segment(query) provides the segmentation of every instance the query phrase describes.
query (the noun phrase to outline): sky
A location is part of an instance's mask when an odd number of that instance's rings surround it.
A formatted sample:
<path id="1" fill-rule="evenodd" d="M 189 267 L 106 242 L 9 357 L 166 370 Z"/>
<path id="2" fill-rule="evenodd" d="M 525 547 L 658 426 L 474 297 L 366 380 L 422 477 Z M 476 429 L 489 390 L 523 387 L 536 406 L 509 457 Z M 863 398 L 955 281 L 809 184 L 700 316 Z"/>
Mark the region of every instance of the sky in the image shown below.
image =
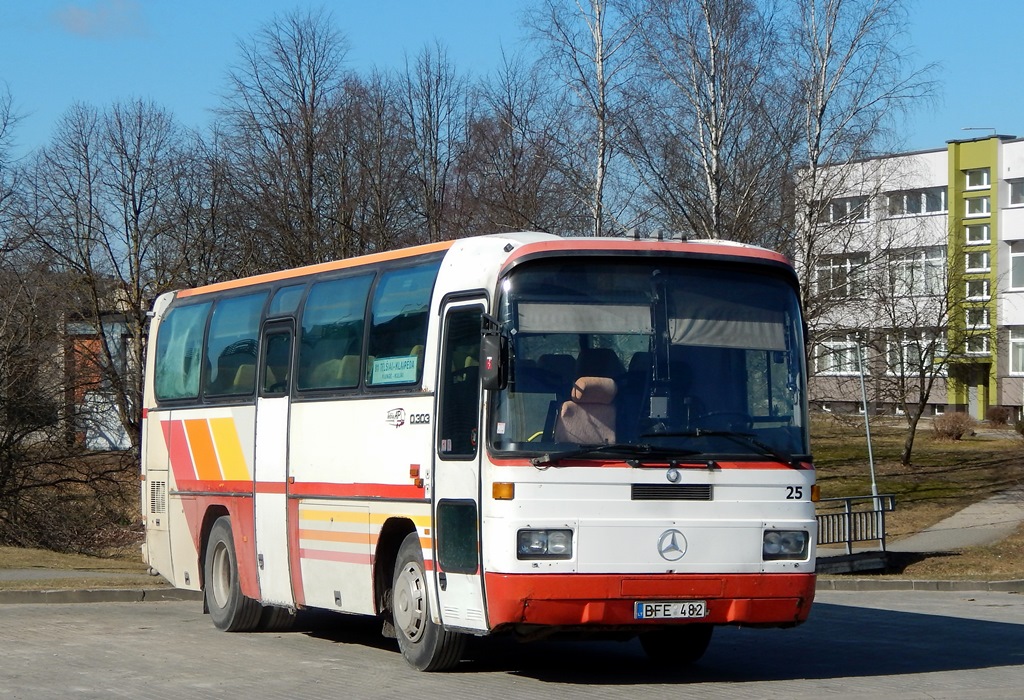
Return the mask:
<path id="1" fill-rule="evenodd" d="M 201 129 L 209 124 L 226 83 L 225 76 L 239 57 L 238 42 L 246 41 L 273 18 L 302 7 L 327 8 L 349 42 L 348 66 L 361 72 L 374 67 L 399 68 L 426 45 L 442 41 L 456 66 L 480 76 L 498 68 L 502 55 L 528 49 L 520 16 L 531 0 L 187 0 L 0 0 L 0 90 L 6 85 L 22 118 L 14 132 L 17 154 L 47 144 L 61 116 L 77 102 L 103 109 L 119 101 L 142 98 L 172 111 L 184 126 Z M 910 20 L 906 27 L 912 60 L 919 66 L 935 63 L 940 95 L 935 104 L 920 104 L 907 123 L 900 140 L 907 151 L 942 148 L 948 140 L 972 138 L 993 132 L 1024 136 L 1024 91 L 1019 80 L 1020 45 L 1024 39 L 1024 0 L 911 0 Z"/>

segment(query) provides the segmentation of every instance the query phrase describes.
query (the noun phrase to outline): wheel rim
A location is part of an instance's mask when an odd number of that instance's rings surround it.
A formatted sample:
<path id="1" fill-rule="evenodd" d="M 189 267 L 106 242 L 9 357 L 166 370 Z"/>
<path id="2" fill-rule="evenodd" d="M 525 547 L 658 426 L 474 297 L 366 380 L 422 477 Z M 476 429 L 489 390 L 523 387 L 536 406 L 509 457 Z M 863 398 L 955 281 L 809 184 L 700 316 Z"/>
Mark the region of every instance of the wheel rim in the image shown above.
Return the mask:
<path id="1" fill-rule="evenodd" d="M 230 559 L 227 548 L 223 542 L 217 542 L 214 550 L 210 586 L 212 590 L 215 603 L 220 607 L 224 607 L 229 599 L 231 587 L 232 576 Z"/>
<path id="2" fill-rule="evenodd" d="M 393 609 L 395 625 L 410 642 L 417 642 L 425 629 L 427 611 L 425 587 L 425 576 L 422 568 L 416 562 L 407 562 L 399 574 L 395 582 Z"/>

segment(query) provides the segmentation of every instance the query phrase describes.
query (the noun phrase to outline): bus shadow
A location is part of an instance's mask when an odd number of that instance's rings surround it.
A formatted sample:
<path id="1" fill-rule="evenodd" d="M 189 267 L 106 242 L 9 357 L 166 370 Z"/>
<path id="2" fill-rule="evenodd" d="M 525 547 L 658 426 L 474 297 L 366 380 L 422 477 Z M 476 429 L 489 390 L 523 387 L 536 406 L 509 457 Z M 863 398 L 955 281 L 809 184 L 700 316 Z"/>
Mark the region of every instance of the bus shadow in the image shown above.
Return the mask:
<path id="1" fill-rule="evenodd" d="M 456 674 L 503 673 L 550 683 L 602 685 L 729 683 L 903 675 L 1024 665 L 1024 625 L 838 605 L 818 602 L 808 623 L 790 630 L 724 627 L 717 629 L 708 652 L 697 665 L 674 667 L 649 661 L 637 641 L 576 641 L 550 640 L 522 643 L 509 636 L 472 638 Z M 404 665 L 394 640 L 381 637 L 378 619 L 334 614 L 304 616 L 296 631 L 339 644 L 352 644 L 395 653 L 394 664 Z"/>
<path id="2" fill-rule="evenodd" d="M 667 667 L 649 661 L 636 641 L 616 643 L 552 642 L 517 644 L 506 639 L 480 639 L 472 658 L 463 665 L 466 671 L 511 673 L 551 683 L 613 685 L 645 683 L 692 684 L 719 682 L 749 682 L 900 675 L 1024 665 L 1024 625 L 816 603 L 809 622 L 790 630 L 735 628 L 718 628 L 704 659 L 690 667 Z"/>

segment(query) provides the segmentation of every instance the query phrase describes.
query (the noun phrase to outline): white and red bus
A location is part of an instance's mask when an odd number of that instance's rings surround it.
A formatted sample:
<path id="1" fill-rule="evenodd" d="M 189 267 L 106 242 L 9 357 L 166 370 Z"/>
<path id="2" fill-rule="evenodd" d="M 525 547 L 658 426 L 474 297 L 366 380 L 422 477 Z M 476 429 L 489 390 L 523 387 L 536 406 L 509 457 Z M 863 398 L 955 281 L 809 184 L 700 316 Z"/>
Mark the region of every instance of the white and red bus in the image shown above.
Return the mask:
<path id="1" fill-rule="evenodd" d="M 535 232 L 470 238 L 285 271 L 165 294 L 155 302 L 146 376 L 142 459 L 146 562 L 178 587 L 205 591 L 205 605 L 218 629 L 240 631 L 284 626 L 296 610 L 312 608 L 379 616 L 411 665 L 427 671 L 456 665 L 468 636 L 508 632 L 528 637 L 563 633 L 638 636 L 649 656 L 682 664 L 701 657 L 716 625 L 794 626 L 806 619 L 813 599 L 816 528 L 811 494 L 816 478 L 809 453 L 803 330 L 795 274 L 782 255 L 729 243 L 568 239 Z"/>

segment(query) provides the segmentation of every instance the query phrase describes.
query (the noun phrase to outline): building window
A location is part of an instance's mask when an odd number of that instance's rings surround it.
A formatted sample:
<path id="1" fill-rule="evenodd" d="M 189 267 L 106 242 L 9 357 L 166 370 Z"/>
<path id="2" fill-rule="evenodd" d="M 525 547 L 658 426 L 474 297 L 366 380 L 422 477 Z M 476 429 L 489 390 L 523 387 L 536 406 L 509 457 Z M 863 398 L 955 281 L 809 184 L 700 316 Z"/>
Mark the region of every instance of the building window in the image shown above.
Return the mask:
<path id="1" fill-rule="evenodd" d="M 989 280 L 985 279 L 977 279 L 966 281 L 966 292 L 968 300 L 985 300 L 989 299 Z"/>
<path id="2" fill-rule="evenodd" d="M 975 189 L 984 189 L 990 186 L 989 168 L 979 168 L 965 171 L 966 183 L 966 189 L 970 190 Z"/>
<path id="3" fill-rule="evenodd" d="M 986 244 L 990 242 L 990 226 L 987 224 L 974 224 L 965 227 L 966 233 L 966 240 L 967 244 Z"/>
<path id="4" fill-rule="evenodd" d="M 968 198 L 965 201 L 967 217 L 981 217 L 990 215 L 990 198 L 987 196 Z"/>
<path id="5" fill-rule="evenodd" d="M 946 187 L 936 187 L 925 189 L 891 193 L 887 195 L 889 216 L 903 216 L 938 213 L 946 212 Z"/>
<path id="6" fill-rule="evenodd" d="M 969 337 L 966 342 L 966 354 L 971 355 L 986 355 L 990 354 L 989 343 L 989 336 L 986 334 L 981 334 Z"/>
<path id="7" fill-rule="evenodd" d="M 986 329 L 990 327 L 990 322 L 989 309 L 982 307 L 972 307 L 966 309 L 966 313 L 965 318 L 968 329 Z"/>
<path id="8" fill-rule="evenodd" d="M 903 295 L 932 295 L 942 293 L 945 287 L 945 249 L 942 245 L 899 252 L 890 259 L 889 272 L 894 291 Z"/>
<path id="9" fill-rule="evenodd" d="M 863 295 L 864 289 L 864 268 L 867 262 L 867 255 L 851 255 L 822 256 L 816 269 L 815 284 L 816 293 L 845 297 L 858 297 Z"/>
<path id="10" fill-rule="evenodd" d="M 936 357 L 944 357 L 946 349 L 944 336 L 937 336 L 930 332 L 920 332 L 906 331 L 888 336 L 886 348 L 887 372 L 892 375 L 905 376 L 918 374 L 932 365 Z"/>
<path id="11" fill-rule="evenodd" d="M 1010 289 L 1024 289 L 1024 246 L 1016 246 L 1011 248 L 1010 265 L 1011 270 L 1010 279 Z"/>
<path id="12" fill-rule="evenodd" d="M 1024 206 L 1024 180 L 1014 180 L 1009 182 L 1009 206 L 1013 207 L 1020 206 Z"/>
<path id="13" fill-rule="evenodd" d="M 868 221 L 870 216 L 868 196 L 857 196 L 853 197 L 839 198 L 831 200 L 829 207 L 829 220 L 834 223 L 844 221 Z"/>
<path id="14" fill-rule="evenodd" d="M 986 272 L 990 271 L 990 255 L 988 251 L 979 251 L 977 252 L 970 252 L 966 254 L 966 272 Z"/>
<path id="15" fill-rule="evenodd" d="M 1024 375 L 1024 328 L 1011 328 L 1009 339 L 1010 373 L 1013 375 Z"/>
<path id="16" fill-rule="evenodd" d="M 818 344 L 814 359 L 814 366 L 816 374 L 829 375 L 857 375 L 859 370 L 857 357 L 858 345 L 855 335 L 849 334 L 837 334 L 828 337 Z M 861 348 L 861 360 L 866 369 L 866 358 L 864 354 L 864 348 Z"/>

